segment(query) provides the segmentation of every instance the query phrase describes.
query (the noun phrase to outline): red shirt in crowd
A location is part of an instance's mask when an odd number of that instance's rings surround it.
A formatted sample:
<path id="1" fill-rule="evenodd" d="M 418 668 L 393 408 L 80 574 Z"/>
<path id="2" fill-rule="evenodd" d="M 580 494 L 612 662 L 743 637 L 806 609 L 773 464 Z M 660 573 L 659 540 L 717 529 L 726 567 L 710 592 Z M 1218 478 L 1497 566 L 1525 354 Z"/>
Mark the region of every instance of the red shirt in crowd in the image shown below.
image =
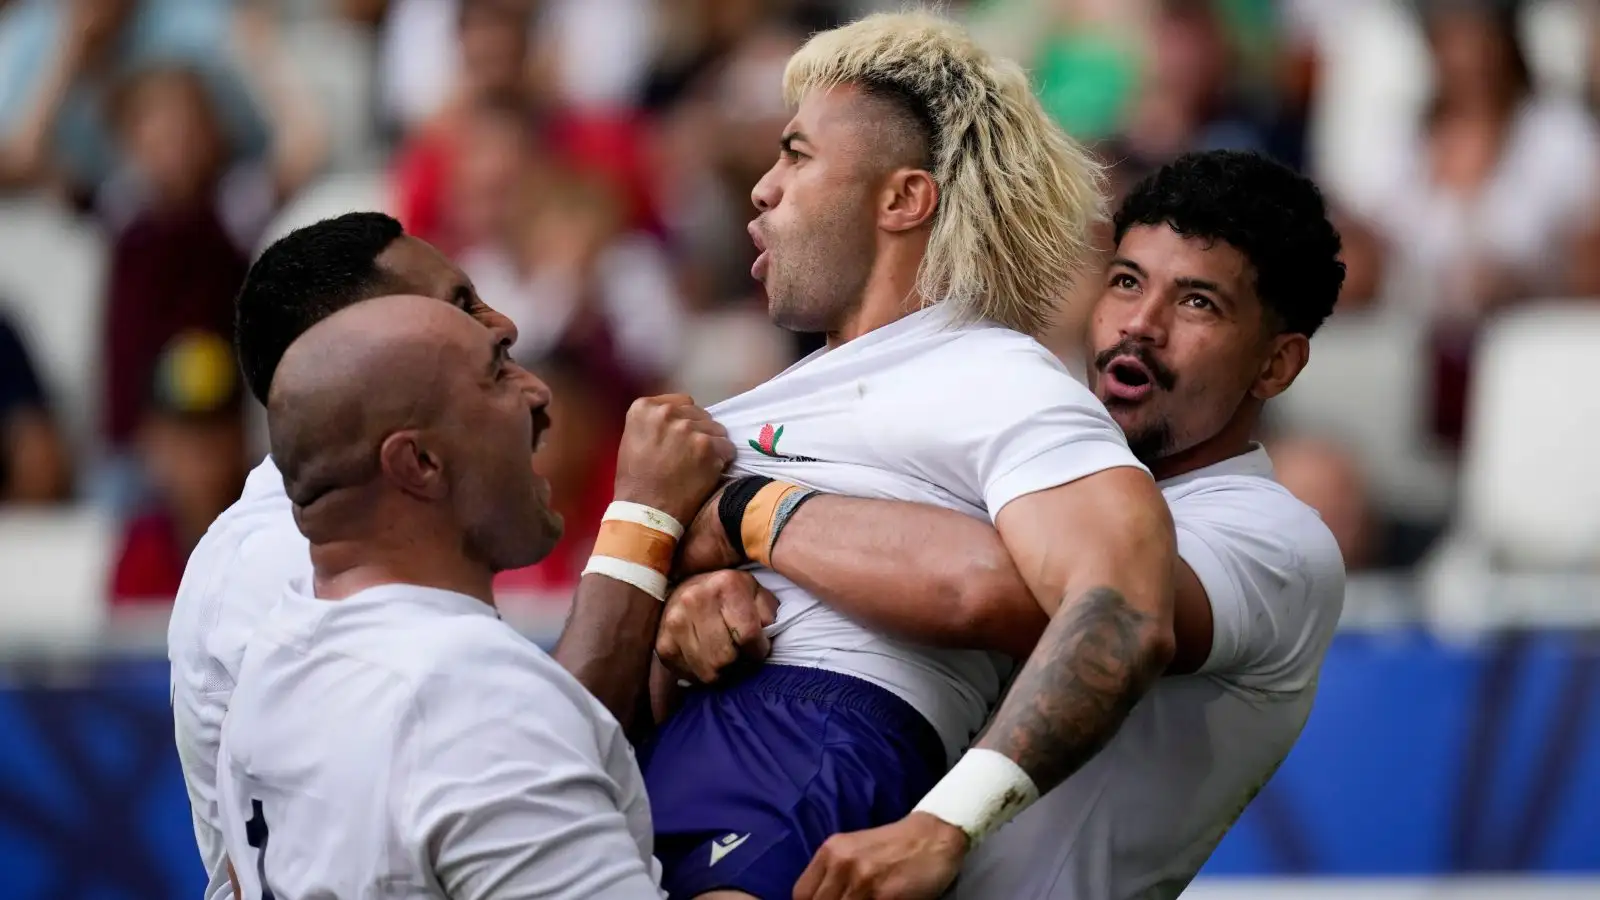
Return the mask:
<path id="1" fill-rule="evenodd" d="M 620 187 L 627 203 L 632 226 L 642 230 L 658 230 L 644 158 L 642 125 L 635 117 L 556 116 L 544 122 L 539 132 L 561 161 L 581 171 L 602 174 Z M 449 233 L 444 208 L 447 181 L 453 149 L 452 134 L 439 128 L 421 131 L 404 146 L 396 162 L 395 179 L 398 216 L 408 232 L 453 255 L 463 249 L 460 239 Z"/>

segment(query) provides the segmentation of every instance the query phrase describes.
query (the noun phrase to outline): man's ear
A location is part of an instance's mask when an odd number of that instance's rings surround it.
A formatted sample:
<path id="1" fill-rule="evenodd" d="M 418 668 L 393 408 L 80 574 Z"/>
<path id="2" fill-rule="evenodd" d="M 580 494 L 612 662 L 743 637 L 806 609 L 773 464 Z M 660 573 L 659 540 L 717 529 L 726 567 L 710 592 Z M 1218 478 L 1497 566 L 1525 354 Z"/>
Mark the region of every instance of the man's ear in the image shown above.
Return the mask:
<path id="1" fill-rule="evenodd" d="M 1271 351 L 1264 363 L 1251 390 L 1251 395 L 1262 401 L 1270 400 L 1287 390 L 1309 362 L 1310 344 L 1306 335 L 1295 333 L 1286 333 L 1274 336 Z"/>
<path id="2" fill-rule="evenodd" d="M 937 184 L 926 170 L 907 167 L 896 170 L 889 176 L 881 194 L 878 215 L 878 226 L 885 231 L 900 232 L 913 230 L 930 222 L 936 212 L 939 195 Z"/>
<path id="3" fill-rule="evenodd" d="M 431 447 L 422 433 L 414 430 L 394 432 L 383 440 L 379 450 L 380 469 L 385 480 L 404 492 L 421 499 L 436 500 L 444 496 L 447 488 L 444 476 L 444 462 L 437 449 Z"/>

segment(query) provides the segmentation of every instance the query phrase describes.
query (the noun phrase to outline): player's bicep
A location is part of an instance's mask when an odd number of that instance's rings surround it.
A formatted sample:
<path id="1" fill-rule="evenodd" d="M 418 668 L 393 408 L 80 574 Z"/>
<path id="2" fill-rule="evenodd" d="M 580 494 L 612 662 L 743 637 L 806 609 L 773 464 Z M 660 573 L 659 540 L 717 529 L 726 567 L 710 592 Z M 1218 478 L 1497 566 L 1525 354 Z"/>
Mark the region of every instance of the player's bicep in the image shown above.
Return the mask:
<path id="1" fill-rule="evenodd" d="M 1066 484 L 1019 497 L 1000 510 L 995 524 L 1021 575 L 1047 612 L 1053 615 L 1062 602 L 1099 587 L 1119 592 L 1130 607 L 1150 618 L 1159 627 L 1168 627 L 1171 620 L 1175 551 L 1172 521 L 1165 502 L 1149 475 L 1143 469 L 1120 467 L 1099 471 Z"/>

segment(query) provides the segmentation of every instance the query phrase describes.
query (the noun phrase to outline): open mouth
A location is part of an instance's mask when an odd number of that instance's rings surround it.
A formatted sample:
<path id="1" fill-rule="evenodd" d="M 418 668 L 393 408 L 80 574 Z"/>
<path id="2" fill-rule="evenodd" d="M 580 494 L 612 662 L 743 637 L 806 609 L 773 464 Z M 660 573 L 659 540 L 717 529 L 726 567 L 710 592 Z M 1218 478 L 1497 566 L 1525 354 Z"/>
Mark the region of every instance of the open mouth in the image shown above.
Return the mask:
<path id="1" fill-rule="evenodd" d="M 1136 358 L 1131 356 L 1121 356 L 1113 360 L 1105 367 L 1103 380 L 1104 392 L 1108 398 L 1127 402 L 1136 402 L 1143 399 L 1153 391 L 1155 386 L 1153 374 L 1147 366 Z"/>
<path id="2" fill-rule="evenodd" d="M 541 406 L 530 411 L 532 423 L 530 438 L 530 448 L 531 452 L 537 453 L 544 443 L 552 423 L 546 407 Z"/>
<path id="3" fill-rule="evenodd" d="M 529 464 L 534 476 L 534 485 L 539 501 L 547 507 L 552 501 L 552 489 L 548 480 L 539 472 L 535 462 L 537 454 L 545 442 L 551 426 L 551 420 L 545 408 L 541 407 L 531 411 L 532 425 L 531 431 Z"/>
<path id="4" fill-rule="evenodd" d="M 758 255 L 751 268 L 751 275 L 753 279 L 764 282 L 764 277 L 766 273 L 768 264 L 768 252 L 755 221 L 751 221 L 747 227 L 747 231 L 751 238 Z"/>

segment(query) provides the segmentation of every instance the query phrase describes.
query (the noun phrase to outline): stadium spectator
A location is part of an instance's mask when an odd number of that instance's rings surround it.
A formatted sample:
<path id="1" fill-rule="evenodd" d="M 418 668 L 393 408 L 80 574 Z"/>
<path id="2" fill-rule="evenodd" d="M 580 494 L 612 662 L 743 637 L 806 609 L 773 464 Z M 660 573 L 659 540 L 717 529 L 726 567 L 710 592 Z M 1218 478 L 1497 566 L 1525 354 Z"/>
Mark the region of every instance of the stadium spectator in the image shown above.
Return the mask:
<path id="1" fill-rule="evenodd" d="M 1252 107 L 1239 87 L 1233 49 L 1224 19 L 1212 0 L 1160 0 L 1150 27 L 1149 44 L 1142 87 L 1129 108 L 1121 134 L 1112 140 L 1107 156 L 1119 161 L 1113 173 L 1118 186 L 1132 184 L 1145 174 L 1185 152 L 1221 149 L 1272 151 L 1266 117 Z"/>
<path id="2" fill-rule="evenodd" d="M 68 500 L 72 489 L 72 463 L 64 440 L 53 418 L 49 402 L 21 335 L 7 318 L 0 314 L 0 505 L 52 503 Z"/>
<path id="3" fill-rule="evenodd" d="M 452 132 L 455 142 L 454 150 L 439 158 L 443 182 L 438 192 L 438 206 L 425 214 L 418 208 L 409 208 L 414 219 L 425 222 L 439 245 L 452 248 L 454 254 L 501 239 L 516 224 L 518 205 L 526 192 L 538 192 L 551 166 L 539 130 L 519 94 L 506 93 L 485 97 L 461 115 Z M 402 173 L 401 190 L 406 190 L 406 174 Z M 424 192 L 432 195 L 434 188 L 430 187 Z"/>
<path id="4" fill-rule="evenodd" d="M 395 163 L 395 186 L 399 216 L 409 232 L 453 254 L 471 243 L 475 236 L 458 234 L 447 213 L 449 184 L 459 156 L 473 152 L 466 134 L 473 129 L 471 120 L 488 108 L 521 108 L 543 143 L 568 163 L 613 178 L 628 194 L 632 218 L 646 224 L 653 216 L 644 183 L 637 125 L 629 116 L 577 115 L 563 107 L 560 95 L 551 91 L 532 50 L 534 40 L 532 6 L 525 0 L 465 0 L 432 4 L 429 15 L 437 18 L 446 7 L 453 10 L 459 65 L 452 61 L 451 89 L 441 107 L 411 129 Z M 422 4 L 403 4 L 395 13 L 396 28 L 421 14 Z"/>
<path id="5" fill-rule="evenodd" d="M 139 432 L 139 457 L 153 487 L 153 501 L 127 524 L 114 572 L 111 592 L 114 603 L 149 601 L 170 602 L 177 591 L 189 553 L 215 518 L 239 496 L 246 474 L 240 378 L 226 341 L 212 333 L 192 332 L 175 337 L 160 357 Z"/>
<path id="6" fill-rule="evenodd" d="M 630 382 L 634 394 L 649 393 L 669 378 L 680 360 L 685 325 L 674 274 L 662 250 L 650 235 L 627 230 L 620 201 L 604 180 L 561 171 L 525 193 L 522 207 L 500 235 L 461 254 L 462 268 L 518 327 L 519 340 L 512 353 L 520 360 L 532 363 L 559 344 L 585 348 L 595 369 L 613 373 L 610 380 Z"/>
<path id="7" fill-rule="evenodd" d="M 746 231 L 750 192 L 776 153 L 776 141 L 790 114 L 782 102 L 781 83 L 785 62 L 810 34 L 833 26 L 826 12 L 805 8 L 770 17 L 753 16 L 743 3 L 730 3 L 727 9 L 707 13 L 700 48 L 687 59 L 658 66 L 648 101 L 659 105 L 654 188 L 664 213 L 667 239 L 684 261 L 689 305 L 702 310 L 743 303 L 763 310 L 766 305 L 749 273 L 756 254 Z M 796 356 L 822 345 L 818 335 L 794 334 Z"/>
<path id="8" fill-rule="evenodd" d="M 1070 0 L 1054 3 L 1003 2 L 975 3 L 966 15 L 973 28 L 991 50 L 1016 59 L 1034 72 L 1040 101 L 1065 130 L 1079 140 L 1091 144 L 1111 137 L 1119 128 L 1138 87 L 1140 62 L 1146 38 L 1147 4 L 1114 0 Z"/>
<path id="9" fill-rule="evenodd" d="M 1431 57 L 1434 92 L 1408 142 L 1394 155 L 1392 170 L 1377 179 L 1371 196 L 1349 198 L 1378 251 L 1367 262 L 1382 270 L 1368 281 L 1380 285 L 1382 298 L 1433 324 L 1435 339 L 1433 428 L 1446 443 L 1459 443 L 1464 419 L 1471 354 L 1477 330 L 1487 316 L 1522 299 L 1564 295 L 1578 287 L 1574 263 L 1591 253 L 1581 242 L 1600 218 L 1600 131 L 1578 101 L 1536 91 L 1519 31 L 1520 4 L 1511 0 L 1429 1 L 1421 4 L 1421 20 Z"/>
<path id="10" fill-rule="evenodd" d="M 96 204 L 112 240 L 107 289 L 106 331 L 107 437 L 114 448 L 121 448 L 133 434 L 158 355 L 169 340 L 189 328 L 227 334 L 231 321 L 231 300 L 242 280 L 251 252 L 283 200 L 295 193 L 320 167 L 325 148 L 322 126 L 273 65 L 272 32 L 256 19 L 242 42 L 264 95 L 272 99 L 274 142 L 270 155 L 258 161 L 237 162 L 216 113 L 216 101 L 198 70 L 184 66 L 155 66 L 132 72 L 115 90 L 110 109 L 126 162 L 101 190 Z"/>
<path id="11" fill-rule="evenodd" d="M 158 63 L 191 65 L 204 74 L 209 88 L 218 94 L 219 123 L 233 148 L 243 155 L 259 153 L 268 140 L 268 130 L 230 36 L 255 10 L 226 0 L 20 0 L 0 9 L 0 156 L 0 189 L 32 186 L 51 179 L 81 197 L 90 195 L 117 169 L 119 153 L 113 124 L 105 114 L 105 101 L 122 72 Z"/>

